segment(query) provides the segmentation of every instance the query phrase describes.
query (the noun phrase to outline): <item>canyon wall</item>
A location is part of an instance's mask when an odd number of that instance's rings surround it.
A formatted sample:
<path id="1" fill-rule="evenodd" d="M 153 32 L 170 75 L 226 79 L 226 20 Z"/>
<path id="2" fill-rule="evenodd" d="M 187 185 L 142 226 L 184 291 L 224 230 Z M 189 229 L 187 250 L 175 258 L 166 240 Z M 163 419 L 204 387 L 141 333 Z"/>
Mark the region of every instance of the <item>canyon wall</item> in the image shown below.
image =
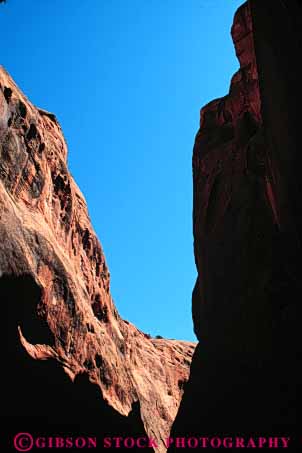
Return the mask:
<path id="1" fill-rule="evenodd" d="M 283 435 L 298 434 L 298 423 L 301 347 L 299 323 L 301 318 L 301 233 L 300 120 L 301 90 L 300 73 L 294 65 L 301 54 L 301 2 L 253 0 L 242 5 L 236 12 L 231 32 L 241 69 L 232 77 L 229 94 L 213 101 L 201 109 L 199 130 L 196 137 L 193 154 L 193 185 L 194 197 L 193 220 L 195 258 L 198 275 L 192 298 L 194 327 L 199 342 L 193 357 L 190 375 L 171 436 L 252 434 Z"/>
<path id="2" fill-rule="evenodd" d="M 0 295 L 2 320 L 1 341 L 4 351 L 2 355 L 1 397 L 1 416 L 8 422 L 8 417 L 14 418 L 11 422 L 12 429 L 24 431 L 29 426 L 46 430 L 46 424 L 62 428 L 65 423 L 92 430 L 99 435 L 147 435 L 156 440 L 160 452 L 165 450 L 163 441 L 168 435 L 179 405 L 195 345 L 184 341 L 153 339 L 119 316 L 110 294 L 110 277 L 102 248 L 91 225 L 85 201 L 67 168 L 67 147 L 56 117 L 47 111 L 34 107 L 22 93 L 5 70 L 0 68 Z M 1 437 L 0 448 L 5 445 Z"/>

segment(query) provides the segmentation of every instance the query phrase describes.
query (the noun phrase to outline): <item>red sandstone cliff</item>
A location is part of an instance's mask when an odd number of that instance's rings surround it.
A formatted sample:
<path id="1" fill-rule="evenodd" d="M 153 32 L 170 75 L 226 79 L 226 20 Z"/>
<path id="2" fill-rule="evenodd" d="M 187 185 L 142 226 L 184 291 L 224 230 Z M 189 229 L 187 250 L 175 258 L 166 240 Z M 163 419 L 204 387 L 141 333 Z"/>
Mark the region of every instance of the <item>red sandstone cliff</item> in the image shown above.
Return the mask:
<path id="1" fill-rule="evenodd" d="M 173 436 L 197 435 L 272 434 L 287 435 L 297 430 L 298 410 L 299 363 L 301 359 L 298 321 L 301 317 L 301 180 L 299 172 L 301 167 L 300 134 L 297 118 L 300 112 L 301 91 L 297 76 L 287 76 L 290 66 L 301 49 L 301 6 L 296 2 L 277 2 L 252 0 L 243 4 L 236 12 L 232 29 L 232 36 L 240 66 L 239 71 L 233 76 L 228 95 L 211 102 L 201 109 L 199 130 L 196 137 L 193 154 L 193 177 L 194 207 L 193 214 L 194 248 L 198 277 L 193 293 L 193 315 L 195 332 L 200 342 L 193 356 L 190 377 L 172 432 Z"/>
<path id="2" fill-rule="evenodd" d="M 246 283 L 252 274 L 257 279 L 257 268 L 262 272 L 257 261 L 261 255 L 262 262 L 269 258 L 265 249 L 273 233 L 274 225 L 278 226 L 278 213 L 274 193 L 274 177 L 271 167 L 271 159 L 264 142 L 258 76 L 254 48 L 251 11 L 246 2 L 236 13 L 232 30 L 232 37 L 241 67 L 232 79 L 229 94 L 223 98 L 217 99 L 202 108 L 200 118 L 200 129 L 196 137 L 193 155 L 193 171 L 194 205 L 193 220 L 195 252 L 198 277 L 193 296 L 193 307 L 195 331 L 199 339 L 207 339 L 211 345 L 216 344 L 218 348 L 238 347 L 238 352 L 250 347 L 257 348 L 257 343 L 248 328 L 254 326 L 250 316 L 255 316 L 259 327 L 259 310 L 263 303 L 251 293 L 246 299 Z M 244 343 L 250 341 L 254 342 L 252 346 Z M 239 308 L 237 303 L 246 305 Z M 259 343 L 258 347 L 262 348 L 263 344 Z M 235 334 L 239 337 L 234 341 Z M 229 340 L 234 344 L 228 345 Z"/>
<path id="3" fill-rule="evenodd" d="M 16 316 L 19 326 L 20 341 L 29 355 L 36 360 L 55 360 L 70 378 L 70 387 L 77 374 L 87 375 L 91 383 L 95 385 L 105 401 L 120 414 L 127 416 L 135 402 L 139 402 L 141 419 L 147 434 L 157 440 L 159 445 L 158 451 L 164 451 L 162 440 L 167 437 L 178 408 L 183 390 L 183 384 L 188 379 L 190 363 L 195 344 L 188 342 L 150 338 L 130 323 L 120 318 L 110 295 L 110 278 L 103 251 L 91 225 L 85 201 L 67 168 L 67 147 L 57 120 L 53 114 L 34 107 L 21 92 L 5 70 L 0 68 L 0 276 L 0 288 L 1 304 L 5 304 Z M 5 327 L 8 333 L 4 341 L 17 335 L 7 319 Z M 46 394 L 52 379 L 44 383 Z M 10 402 L 6 408 L 2 405 L 2 413 L 9 409 Z M 88 417 L 90 414 L 80 414 L 79 418 Z M 24 384 L 23 393 L 29 391 Z M 15 386 L 22 386 L 22 382 L 18 381 Z M 57 410 L 58 416 L 63 402 Z"/>

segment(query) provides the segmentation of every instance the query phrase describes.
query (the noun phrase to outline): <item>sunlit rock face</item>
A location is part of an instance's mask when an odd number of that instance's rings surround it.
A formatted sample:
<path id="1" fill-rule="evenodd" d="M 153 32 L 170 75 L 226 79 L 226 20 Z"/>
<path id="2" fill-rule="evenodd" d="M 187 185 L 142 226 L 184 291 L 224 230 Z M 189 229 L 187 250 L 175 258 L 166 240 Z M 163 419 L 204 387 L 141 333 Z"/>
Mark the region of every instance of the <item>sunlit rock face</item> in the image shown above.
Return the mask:
<path id="1" fill-rule="evenodd" d="M 153 339 L 119 316 L 110 294 L 110 278 L 103 251 L 90 222 L 85 201 L 67 168 L 67 147 L 56 117 L 47 111 L 35 108 L 21 92 L 3 67 L 0 71 L 0 292 L 3 320 L 1 330 L 8 372 L 2 372 L 1 399 L 1 414 L 13 416 L 47 416 L 48 422 L 75 422 L 83 426 L 94 422 L 100 435 L 106 433 L 133 435 L 146 434 L 158 441 L 158 452 L 165 449 L 162 440 L 167 437 L 179 405 L 195 345 L 184 341 Z"/>
<path id="2" fill-rule="evenodd" d="M 298 371 L 301 358 L 301 342 L 298 335 L 301 310 L 301 200 L 300 155 L 298 151 L 300 129 L 296 118 L 299 114 L 301 91 L 297 76 L 285 78 L 289 63 L 287 48 L 293 62 L 301 42 L 301 27 L 297 26 L 301 12 L 296 2 L 294 15 L 292 7 L 295 2 L 262 2 L 255 0 L 241 6 L 236 13 L 231 32 L 240 68 L 231 81 L 229 94 L 208 104 L 201 110 L 199 130 L 196 137 L 193 154 L 193 176 L 194 208 L 193 213 L 194 249 L 198 276 L 193 293 L 193 315 L 195 332 L 199 340 L 192 362 L 190 378 L 172 431 L 172 436 L 214 434 L 291 433 L 297 428 L 297 390 L 301 377 Z M 291 19 L 284 14 L 291 11 Z"/>

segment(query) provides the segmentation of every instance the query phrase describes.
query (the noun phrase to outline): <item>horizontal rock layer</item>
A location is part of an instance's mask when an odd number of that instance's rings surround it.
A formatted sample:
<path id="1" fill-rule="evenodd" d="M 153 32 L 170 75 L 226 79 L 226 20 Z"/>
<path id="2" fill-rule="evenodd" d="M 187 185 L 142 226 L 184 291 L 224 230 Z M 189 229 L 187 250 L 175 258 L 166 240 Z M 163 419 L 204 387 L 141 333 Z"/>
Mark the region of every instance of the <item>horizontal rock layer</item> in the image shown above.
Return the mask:
<path id="1" fill-rule="evenodd" d="M 20 91 L 9 75 L 1 67 L 0 74 L 0 276 L 0 294 L 3 313 L 6 319 L 2 336 L 7 345 L 6 360 L 11 370 L 3 379 L 15 384 L 7 404 L 1 403 L 1 415 L 47 415 L 58 420 L 67 415 L 77 422 L 94 419 L 103 424 L 104 431 L 124 428 L 125 433 L 144 432 L 158 441 L 158 451 L 164 451 L 162 440 L 167 437 L 178 408 L 184 385 L 188 378 L 191 359 L 195 344 L 184 341 L 153 339 L 119 316 L 110 294 L 110 278 L 103 251 L 91 225 L 85 201 L 67 168 L 67 147 L 56 117 L 47 111 L 35 108 Z M 74 387 L 79 378 L 83 384 Z M 101 417 L 106 418 L 106 430 Z M 131 412 L 132 422 L 126 416 Z"/>

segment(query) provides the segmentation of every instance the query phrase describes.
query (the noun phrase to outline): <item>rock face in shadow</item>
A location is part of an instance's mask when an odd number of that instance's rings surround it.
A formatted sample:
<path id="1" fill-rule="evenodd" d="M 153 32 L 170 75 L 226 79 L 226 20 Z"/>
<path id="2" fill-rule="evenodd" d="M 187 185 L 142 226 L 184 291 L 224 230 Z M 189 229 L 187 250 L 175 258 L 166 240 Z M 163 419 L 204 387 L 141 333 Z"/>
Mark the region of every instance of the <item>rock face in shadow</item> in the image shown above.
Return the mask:
<path id="1" fill-rule="evenodd" d="M 298 432 L 298 387 L 301 381 L 299 366 L 301 358 L 301 344 L 298 324 L 301 318 L 301 179 L 299 175 L 301 167 L 299 116 L 301 90 L 298 75 L 286 76 L 290 64 L 301 51 L 301 29 L 298 25 L 301 9 L 296 2 L 254 1 L 241 6 L 236 13 L 232 29 L 232 36 L 241 68 L 232 78 L 229 94 L 208 104 L 201 110 L 200 127 L 196 137 L 193 155 L 194 210 L 193 214 L 194 248 L 198 277 L 193 293 L 193 315 L 195 332 L 199 340 L 192 363 L 190 376 L 171 436 L 212 434 L 286 434 Z M 291 11 L 293 17 L 284 16 Z"/>
<path id="2" fill-rule="evenodd" d="M 81 425 L 96 423 L 100 434 L 110 432 L 117 434 L 145 433 L 158 441 L 158 452 L 165 449 L 162 440 L 167 437 L 179 405 L 195 345 L 191 343 L 173 340 L 153 339 L 119 316 L 110 294 L 110 278 L 103 251 L 90 223 L 85 201 L 66 166 L 67 148 L 59 125 L 54 114 L 34 107 L 21 92 L 5 70 L 0 68 L 0 295 L 3 319 L 1 333 L 2 344 L 6 345 L 5 359 L 9 372 L 1 374 L 1 416 L 46 416 L 50 423 L 73 420 Z"/>

